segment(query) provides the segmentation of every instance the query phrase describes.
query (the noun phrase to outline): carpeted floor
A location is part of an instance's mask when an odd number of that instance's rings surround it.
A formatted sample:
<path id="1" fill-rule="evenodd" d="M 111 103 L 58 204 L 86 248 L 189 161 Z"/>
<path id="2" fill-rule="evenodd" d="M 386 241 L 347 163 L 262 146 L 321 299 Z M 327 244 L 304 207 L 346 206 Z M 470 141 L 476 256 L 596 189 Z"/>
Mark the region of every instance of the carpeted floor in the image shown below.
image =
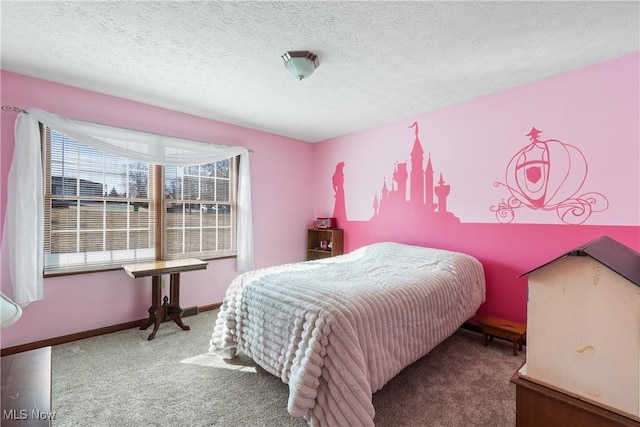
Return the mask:
<path id="1" fill-rule="evenodd" d="M 206 353 L 217 311 L 210 311 L 183 319 L 192 331 L 182 331 L 172 322 L 163 323 L 154 341 L 147 341 L 149 331 L 133 329 L 56 346 L 52 350 L 52 410 L 57 413 L 52 426 L 216 426 L 235 427 L 306 426 L 305 420 L 291 417 L 286 410 L 288 389 L 279 379 L 267 373 L 246 358 L 237 358 L 230 364 Z M 510 343 L 498 339 L 484 348 L 481 335 L 467 330 L 459 330 L 429 354 L 405 369 L 373 396 L 376 426 L 490 427 L 515 426 L 515 386 L 509 382 L 511 375 L 524 363 L 524 352 L 513 357 Z"/>

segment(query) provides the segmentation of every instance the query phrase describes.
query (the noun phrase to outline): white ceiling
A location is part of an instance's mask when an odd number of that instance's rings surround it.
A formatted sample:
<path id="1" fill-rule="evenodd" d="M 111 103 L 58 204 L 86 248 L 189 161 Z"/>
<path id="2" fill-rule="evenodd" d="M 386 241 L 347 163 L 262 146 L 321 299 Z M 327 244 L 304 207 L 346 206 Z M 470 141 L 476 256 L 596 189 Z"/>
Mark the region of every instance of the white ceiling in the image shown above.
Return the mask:
<path id="1" fill-rule="evenodd" d="M 315 142 L 405 118 L 568 71 L 640 51 L 640 5 L 639 1 L 613 2 L 543 2 L 423 1 L 401 2 L 303 1 L 299 2 L 215 1 L 58 1 L 1 1 L 1 69 L 311 142 Z M 287 73 L 280 58 L 286 50 L 310 50 L 319 56 L 320 66 L 311 77 L 300 82 Z"/>

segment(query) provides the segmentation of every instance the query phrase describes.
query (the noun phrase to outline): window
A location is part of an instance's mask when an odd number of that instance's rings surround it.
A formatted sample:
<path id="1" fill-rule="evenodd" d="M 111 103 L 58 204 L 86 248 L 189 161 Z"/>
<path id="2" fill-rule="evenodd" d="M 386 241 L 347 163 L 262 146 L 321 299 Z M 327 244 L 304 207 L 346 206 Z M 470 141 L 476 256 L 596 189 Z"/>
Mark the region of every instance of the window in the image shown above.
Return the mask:
<path id="1" fill-rule="evenodd" d="M 235 242 L 234 221 L 235 204 L 231 202 L 235 199 L 235 159 L 229 159 L 209 164 L 186 167 L 164 167 L 164 189 L 163 212 L 165 213 L 163 246 L 165 258 L 178 258 L 182 256 L 215 257 L 235 254 Z"/>
<path id="2" fill-rule="evenodd" d="M 93 148 L 47 127 L 42 127 L 45 195 L 45 209 L 44 264 L 45 274 L 118 268 L 125 263 L 149 260 L 188 257 L 208 259 L 236 254 L 236 233 L 237 157 L 197 166 L 160 166 L 135 161 Z"/>

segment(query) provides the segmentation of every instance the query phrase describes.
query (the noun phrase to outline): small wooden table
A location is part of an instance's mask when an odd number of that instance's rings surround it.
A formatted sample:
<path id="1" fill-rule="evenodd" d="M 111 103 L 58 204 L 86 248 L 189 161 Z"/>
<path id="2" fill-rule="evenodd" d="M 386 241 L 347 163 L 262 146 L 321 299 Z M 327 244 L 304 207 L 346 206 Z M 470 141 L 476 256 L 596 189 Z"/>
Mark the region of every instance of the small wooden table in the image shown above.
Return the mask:
<path id="1" fill-rule="evenodd" d="M 206 269 L 209 263 L 193 258 L 186 259 L 182 259 L 163 261 L 155 261 L 123 265 L 122 267 L 129 276 L 136 278 L 152 276 L 152 306 L 148 309 L 149 317 L 139 329 L 143 330 L 147 329 L 151 324 L 155 325 L 151 334 L 149 335 L 148 340 L 153 340 L 159 328 L 160 323 L 168 316 L 182 329 L 186 331 L 190 330 L 189 326 L 183 324 L 181 317 L 182 311 L 179 300 L 180 288 L 180 273 L 190 271 Z M 164 274 L 170 274 L 170 298 L 165 296 L 163 302 L 161 298 L 161 276 Z"/>
<path id="2" fill-rule="evenodd" d="M 506 320 L 493 316 L 488 315 L 480 318 L 477 321 L 481 328 L 483 333 L 485 347 L 488 343 L 488 341 L 492 341 L 494 336 L 506 339 L 513 342 L 513 355 L 517 357 L 518 350 L 522 351 L 522 343 L 526 334 L 526 325 L 511 321 Z"/>

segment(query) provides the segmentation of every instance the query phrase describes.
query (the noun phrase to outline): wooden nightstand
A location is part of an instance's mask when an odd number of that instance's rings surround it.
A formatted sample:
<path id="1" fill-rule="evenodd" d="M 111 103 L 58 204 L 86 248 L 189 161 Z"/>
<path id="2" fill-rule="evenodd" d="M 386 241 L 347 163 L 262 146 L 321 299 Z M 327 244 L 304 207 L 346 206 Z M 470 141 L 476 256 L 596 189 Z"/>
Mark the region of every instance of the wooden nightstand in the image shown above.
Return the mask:
<path id="1" fill-rule="evenodd" d="M 526 333 L 526 325 L 511 321 L 506 320 L 493 316 L 488 315 L 480 318 L 477 321 L 481 328 L 483 333 L 485 347 L 494 337 L 503 338 L 513 342 L 513 352 L 514 356 L 517 356 L 518 350 L 522 351 L 522 346 Z"/>
<path id="2" fill-rule="evenodd" d="M 307 260 L 321 259 L 335 256 L 343 254 L 343 242 L 344 234 L 342 229 L 308 229 L 307 238 Z M 323 246 L 324 243 L 328 246 Z M 329 242 L 331 243 L 329 248 Z"/>

